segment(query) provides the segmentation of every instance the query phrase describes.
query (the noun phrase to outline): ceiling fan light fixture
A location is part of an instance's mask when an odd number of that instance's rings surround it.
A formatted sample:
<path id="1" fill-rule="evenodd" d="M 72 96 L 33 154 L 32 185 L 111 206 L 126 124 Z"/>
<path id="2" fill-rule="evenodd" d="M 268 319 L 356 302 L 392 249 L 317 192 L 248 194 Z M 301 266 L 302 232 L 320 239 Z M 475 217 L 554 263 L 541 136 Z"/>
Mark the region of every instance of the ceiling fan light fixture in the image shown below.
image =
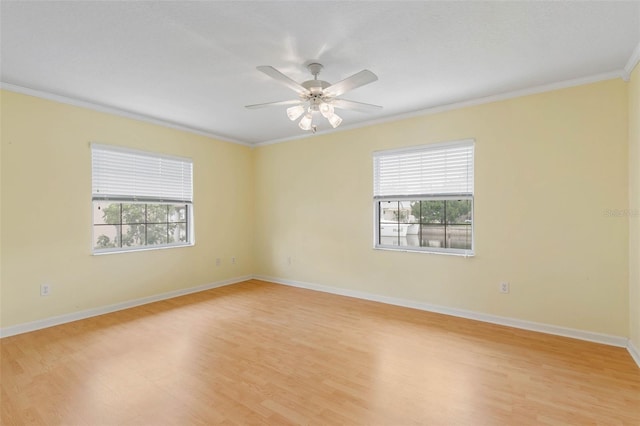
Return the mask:
<path id="1" fill-rule="evenodd" d="M 324 102 L 320 104 L 319 109 L 320 113 L 326 118 L 329 119 L 334 113 L 334 107 L 330 104 Z"/>
<path id="2" fill-rule="evenodd" d="M 341 123 L 343 121 L 341 117 L 339 117 L 336 113 L 332 114 L 328 117 L 327 118 L 332 127 L 334 128 L 338 127 Z"/>
<path id="3" fill-rule="evenodd" d="M 287 115 L 290 120 L 293 121 L 300 117 L 305 111 L 305 109 L 303 105 L 298 105 L 288 108 L 287 109 Z"/>
<path id="4" fill-rule="evenodd" d="M 317 127 L 313 122 L 313 114 L 320 113 L 335 130 L 344 120 L 335 113 L 335 108 L 344 109 L 351 109 L 364 111 L 369 110 L 379 110 L 380 106 L 338 98 L 344 93 L 375 81 L 379 78 L 370 71 L 365 69 L 334 84 L 318 79 L 318 75 L 323 67 L 318 63 L 314 62 L 307 65 L 307 69 L 312 73 L 313 79 L 299 83 L 271 66 L 258 66 L 257 69 L 297 93 L 298 98 L 294 100 L 279 101 L 252 105 L 247 105 L 246 108 L 252 109 L 270 106 L 290 106 L 286 111 L 288 117 L 292 122 L 300 118 L 298 125 L 300 129 L 316 133 Z"/>
<path id="5" fill-rule="evenodd" d="M 311 130 L 312 126 L 312 117 L 311 113 L 307 113 L 300 121 L 299 123 L 299 127 L 303 130 Z"/>

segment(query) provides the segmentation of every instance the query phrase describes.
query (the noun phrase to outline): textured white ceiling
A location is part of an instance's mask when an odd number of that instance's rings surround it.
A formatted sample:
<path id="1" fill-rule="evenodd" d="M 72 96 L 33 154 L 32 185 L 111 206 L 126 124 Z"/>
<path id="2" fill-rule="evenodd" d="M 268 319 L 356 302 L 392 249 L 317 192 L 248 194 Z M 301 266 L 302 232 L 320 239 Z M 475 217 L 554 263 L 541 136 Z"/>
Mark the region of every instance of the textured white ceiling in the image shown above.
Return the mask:
<path id="1" fill-rule="evenodd" d="M 307 134 L 286 118 L 285 107 L 247 111 L 243 105 L 294 99 L 296 94 L 255 69 L 257 65 L 272 65 L 298 82 L 311 78 L 303 64 L 318 59 L 325 67 L 320 78 L 333 83 L 366 68 L 377 74 L 380 80 L 343 95 L 346 99 L 382 105 L 384 110 L 371 114 L 341 110 L 344 128 L 431 108 L 564 81 L 622 71 L 640 42 L 640 1 L 616 2 L 502 2 L 301 1 L 109 2 L 77 1 L 17 2 L 1 1 L 1 79 L 3 83 L 101 105 L 183 126 L 234 141 L 254 143 L 300 137 Z M 318 131 L 334 131 L 322 123 Z"/>

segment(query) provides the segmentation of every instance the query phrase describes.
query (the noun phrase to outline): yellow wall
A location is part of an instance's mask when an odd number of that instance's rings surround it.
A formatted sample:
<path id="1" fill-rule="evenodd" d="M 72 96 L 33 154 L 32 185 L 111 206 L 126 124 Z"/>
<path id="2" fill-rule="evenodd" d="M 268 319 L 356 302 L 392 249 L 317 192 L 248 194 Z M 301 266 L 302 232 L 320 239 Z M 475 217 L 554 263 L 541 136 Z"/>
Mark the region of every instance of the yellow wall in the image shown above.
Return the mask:
<path id="1" fill-rule="evenodd" d="M 640 65 L 636 65 L 629 84 L 629 193 L 629 237 L 630 241 L 629 250 L 629 260 L 630 290 L 629 295 L 630 317 L 630 337 L 636 349 L 640 351 Z"/>
<path id="2" fill-rule="evenodd" d="M 630 336 L 640 348 L 640 272 L 638 268 L 639 217 L 614 214 L 639 208 L 639 72 L 637 68 L 630 84 L 614 80 L 377 125 L 252 149 L 168 128 L 5 91 L 1 92 L 0 220 L 1 226 L 0 327 L 9 326 L 253 274 L 323 285 L 620 336 Z M 372 151 L 466 138 L 476 139 L 475 258 L 373 250 Z M 95 141 L 194 158 L 195 247 L 91 256 L 91 171 L 89 142 Z M 511 293 L 505 296 L 497 291 L 499 281 L 511 282 Z M 51 283 L 52 296 L 39 297 L 39 285 Z M 221 267 L 214 266 L 217 256 L 223 259 Z M 231 266 L 229 257 L 236 256 L 239 262 Z"/>
<path id="3" fill-rule="evenodd" d="M 211 283 L 251 274 L 253 270 L 251 243 L 253 194 L 252 150 L 246 147 L 155 125 L 15 93 L 1 91 L 1 144 L 1 308 L 0 323 L 3 327 Z M 90 141 L 194 158 L 194 204 L 196 245 L 192 247 L 91 256 L 91 168 Z M 52 284 L 52 295 L 40 298 L 39 288 L 42 283 Z M 215 257 L 222 257 L 222 266 L 215 267 Z M 231 256 L 237 257 L 237 264 L 231 265 Z"/>
<path id="4" fill-rule="evenodd" d="M 255 271 L 258 275 L 334 287 L 620 336 L 629 336 L 628 242 L 629 220 L 606 212 L 628 209 L 627 84 L 619 79 L 509 100 L 256 148 L 255 158 L 256 206 Z M 372 151 L 467 138 L 476 139 L 475 258 L 373 250 Z M 498 293 L 499 281 L 511 282 L 511 294 Z"/>

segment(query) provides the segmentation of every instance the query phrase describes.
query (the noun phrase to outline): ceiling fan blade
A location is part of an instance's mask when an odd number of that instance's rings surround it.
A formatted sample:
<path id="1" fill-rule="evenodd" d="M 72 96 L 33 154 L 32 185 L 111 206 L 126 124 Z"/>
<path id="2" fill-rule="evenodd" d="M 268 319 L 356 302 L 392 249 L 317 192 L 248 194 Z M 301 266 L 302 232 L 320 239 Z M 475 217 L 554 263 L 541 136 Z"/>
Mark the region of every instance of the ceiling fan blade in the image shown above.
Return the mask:
<path id="1" fill-rule="evenodd" d="M 266 74 L 279 82 L 293 90 L 300 95 L 304 95 L 309 93 L 308 89 L 307 89 L 298 83 L 271 66 L 258 66 L 257 69 L 262 72 Z"/>
<path id="2" fill-rule="evenodd" d="M 289 100 L 287 101 L 281 101 L 264 103 L 260 104 L 246 105 L 245 108 L 250 109 L 254 109 L 266 107 L 276 106 L 293 105 L 297 105 L 302 103 L 302 101 L 298 100 Z"/>
<path id="3" fill-rule="evenodd" d="M 326 88 L 323 92 L 325 95 L 333 97 L 338 96 L 346 92 L 375 81 L 379 78 L 374 73 L 366 69 L 349 77 Z"/>
<path id="4" fill-rule="evenodd" d="M 372 104 L 364 103 L 342 99 L 334 99 L 331 103 L 335 108 L 344 109 L 354 110 L 366 112 L 371 112 L 382 109 L 382 106 Z"/>

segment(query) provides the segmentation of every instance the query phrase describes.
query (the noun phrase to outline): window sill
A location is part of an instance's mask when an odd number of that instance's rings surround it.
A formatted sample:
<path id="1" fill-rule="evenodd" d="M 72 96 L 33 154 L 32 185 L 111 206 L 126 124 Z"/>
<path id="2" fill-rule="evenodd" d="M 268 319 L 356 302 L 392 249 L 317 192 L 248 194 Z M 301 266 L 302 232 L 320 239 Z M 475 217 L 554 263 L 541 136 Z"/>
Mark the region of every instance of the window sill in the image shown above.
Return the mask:
<path id="1" fill-rule="evenodd" d="M 188 247 L 192 247 L 196 244 L 194 242 L 189 244 L 185 244 L 167 245 L 154 247 L 132 248 L 111 250 L 99 251 L 92 251 L 92 256 L 99 256 L 116 254 L 125 253 L 140 252 L 155 251 L 160 250 L 182 248 Z"/>
<path id="2" fill-rule="evenodd" d="M 471 257 L 475 257 L 475 252 L 471 251 L 461 252 L 456 251 L 434 250 L 424 250 L 412 249 L 401 247 L 377 246 L 372 247 L 374 250 L 402 252 L 415 253 L 430 254 L 452 256 L 463 257 L 467 258 Z"/>

